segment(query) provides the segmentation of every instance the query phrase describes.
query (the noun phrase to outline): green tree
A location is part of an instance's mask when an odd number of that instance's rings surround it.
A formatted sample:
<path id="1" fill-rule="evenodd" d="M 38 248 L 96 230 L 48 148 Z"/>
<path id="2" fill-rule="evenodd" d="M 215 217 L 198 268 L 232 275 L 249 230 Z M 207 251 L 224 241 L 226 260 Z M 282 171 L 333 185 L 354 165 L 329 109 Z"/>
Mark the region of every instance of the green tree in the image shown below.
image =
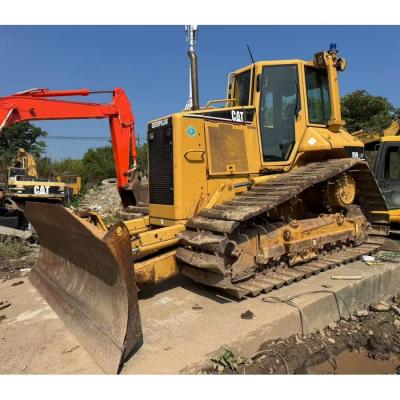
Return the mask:
<path id="1" fill-rule="evenodd" d="M 91 148 L 84 154 L 81 165 L 77 164 L 73 165 L 73 161 L 79 161 L 77 160 L 70 160 L 69 170 L 73 170 L 76 166 L 76 170 L 82 172 L 72 172 L 82 176 L 85 183 L 94 184 L 99 183 L 104 179 L 112 177 L 115 177 L 115 165 L 111 146 L 103 146 L 105 147 Z M 137 147 L 138 163 L 146 175 L 148 170 L 147 154 L 148 150 L 147 143 Z"/>
<path id="2" fill-rule="evenodd" d="M 28 122 L 22 122 L 20 123 L 14 124 L 4 128 L 0 135 L 0 163 L 2 168 L 6 168 L 13 160 L 19 148 L 23 148 L 38 158 L 46 151 L 46 143 L 38 138 L 47 136 L 47 132 L 38 127 Z"/>
<path id="3" fill-rule="evenodd" d="M 148 175 L 148 145 L 149 144 L 145 143 L 144 144 L 138 147 L 137 148 L 137 162 L 141 169 L 145 175 Z"/>
<path id="4" fill-rule="evenodd" d="M 83 177 L 85 182 L 90 183 L 99 183 L 101 180 L 115 176 L 115 171 L 113 155 L 111 146 L 106 146 L 100 147 L 94 149 L 90 148 L 84 155 L 82 160 L 83 172 Z"/>
<path id="5" fill-rule="evenodd" d="M 341 102 L 342 110 L 342 116 L 346 122 L 346 127 L 351 133 L 362 129 L 367 131 L 380 130 L 386 128 L 394 118 L 400 116 L 400 109 L 395 107 L 389 102 L 387 98 L 380 96 L 375 96 L 371 95 L 365 90 L 358 90 L 348 94 L 342 98 Z"/>
<path id="6" fill-rule="evenodd" d="M 37 160 L 37 168 L 39 176 L 62 175 L 77 175 L 82 176 L 84 172 L 83 164 L 82 160 L 78 159 L 73 159 L 69 158 L 58 161 L 54 161 L 47 157 L 42 157 Z"/>

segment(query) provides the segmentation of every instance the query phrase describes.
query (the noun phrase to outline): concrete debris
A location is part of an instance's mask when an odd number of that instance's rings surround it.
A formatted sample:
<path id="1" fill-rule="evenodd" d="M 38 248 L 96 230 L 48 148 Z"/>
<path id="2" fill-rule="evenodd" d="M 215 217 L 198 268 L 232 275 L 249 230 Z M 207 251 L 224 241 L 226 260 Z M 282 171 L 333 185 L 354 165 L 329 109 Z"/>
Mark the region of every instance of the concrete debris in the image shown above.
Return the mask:
<path id="1" fill-rule="evenodd" d="M 357 310 L 359 311 L 355 311 L 354 314 L 355 316 L 360 318 L 367 317 L 369 315 L 369 311 L 367 310 Z"/>
<path id="2" fill-rule="evenodd" d="M 116 180 L 112 178 L 103 180 L 102 184 L 98 187 L 89 189 L 81 199 L 79 203 L 79 208 L 98 212 L 102 217 L 109 217 L 115 215 L 118 211 L 122 210 L 121 201 L 119 194 L 117 189 Z"/>
<path id="3" fill-rule="evenodd" d="M 0 235 L 5 236 L 16 237 L 21 239 L 26 240 L 32 237 L 32 232 L 28 230 L 21 230 L 7 227 L 3 226 L 0 226 Z"/>
<path id="4" fill-rule="evenodd" d="M 296 334 L 295 338 L 296 344 L 301 344 L 305 342 L 302 340 L 301 339 L 298 334 L 297 336 Z"/>
<path id="5" fill-rule="evenodd" d="M 367 262 L 373 262 L 375 261 L 375 257 L 373 256 L 367 255 L 363 255 L 362 257 L 362 261 L 369 263 Z"/>
<path id="6" fill-rule="evenodd" d="M 336 342 L 335 339 L 331 338 L 327 338 L 327 341 L 333 344 L 337 343 Z"/>
<path id="7" fill-rule="evenodd" d="M 397 330 L 400 330 L 400 321 L 399 319 L 395 319 L 393 323 Z"/>
<path id="8" fill-rule="evenodd" d="M 384 302 L 378 302 L 380 303 L 372 304 L 370 305 L 370 309 L 371 311 L 380 312 L 387 312 L 390 310 L 390 306 Z"/>
<path id="9" fill-rule="evenodd" d="M 367 334 L 370 336 L 374 336 L 374 332 L 372 330 L 368 330 Z"/>
<path id="10" fill-rule="evenodd" d="M 102 185 L 116 185 L 117 183 L 117 182 L 116 178 L 108 178 L 101 181 Z"/>
<path id="11" fill-rule="evenodd" d="M 337 327 L 337 323 L 335 322 L 331 322 L 328 326 L 329 329 L 331 330 L 335 330 Z"/>

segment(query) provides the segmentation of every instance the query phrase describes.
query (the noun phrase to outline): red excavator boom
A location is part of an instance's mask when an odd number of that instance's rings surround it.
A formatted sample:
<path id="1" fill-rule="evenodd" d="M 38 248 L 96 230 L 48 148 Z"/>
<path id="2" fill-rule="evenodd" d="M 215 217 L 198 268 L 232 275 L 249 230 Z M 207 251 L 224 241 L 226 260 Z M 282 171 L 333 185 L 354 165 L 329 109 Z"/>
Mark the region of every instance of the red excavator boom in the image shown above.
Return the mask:
<path id="1" fill-rule="evenodd" d="M 5 97 L 0 98 L 0 130 L 9 125 L 23 121 L 48 120 L 89 119 L 96 119 L 109 118 L 113 154 L 118 187 L 124 206 L 136 203 L 132 192 L 128 190 L 128 173 L 133 171 L 130 165 L 130 154 L 133 161 L 133 170 L 137 166 L 137 156 L 134 129 L 134 118 L 129 100 L 123 89 L 115 88 L 114 90 L 104 91 L 92 91 L 88 89 L 64 90 L 32 89 Z M 113 98 L 110 104 L 69 101 L 54 99 L 55 97 L 84 96 L 99 93 L 112 93 Z"/>

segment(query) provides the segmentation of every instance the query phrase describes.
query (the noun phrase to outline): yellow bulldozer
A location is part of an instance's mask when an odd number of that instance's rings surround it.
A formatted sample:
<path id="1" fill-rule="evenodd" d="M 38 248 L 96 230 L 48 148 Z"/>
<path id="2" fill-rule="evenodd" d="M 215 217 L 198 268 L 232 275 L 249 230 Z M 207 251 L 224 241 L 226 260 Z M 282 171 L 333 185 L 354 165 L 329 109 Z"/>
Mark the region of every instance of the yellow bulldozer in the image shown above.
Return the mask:
<path id="1" fill-rule="evenodd" d="M 32 282 L 102 368 L 107 372 L 116 373 L 121 365 L 143 343 L 138 292 L 143 286 L 156 284 L 181 272 L 198 282 L 237 298 L 259 295 L 361 257 L 378 249 L 388 231 L 387 213 L 377 214 L 372 211 L 387 212 L 387 206 L 367 162 L 363 159 L 364 145 L 346 131 L 341 117 L 338 72 L 345 69 L 346 63 L 333 44 L 329 51 L 320 51 L 309 61 L 298 60 L 258 61 L 229 74 L 226 99 L 209 101 L 205 107 L 200 107 L 197 72 L 197 57 L 193 50 L 189 51 L 193 97 L 192 109 L 155 119 L 148 124 L 149 174 L 149 214 L 144 217 L 118 223 L 108 227 L 87 213 L 74 213 L 58 205 L 28 204 L 27 215 L 39 235 L 41 247 L 39 261 L 29 276 Z"/>

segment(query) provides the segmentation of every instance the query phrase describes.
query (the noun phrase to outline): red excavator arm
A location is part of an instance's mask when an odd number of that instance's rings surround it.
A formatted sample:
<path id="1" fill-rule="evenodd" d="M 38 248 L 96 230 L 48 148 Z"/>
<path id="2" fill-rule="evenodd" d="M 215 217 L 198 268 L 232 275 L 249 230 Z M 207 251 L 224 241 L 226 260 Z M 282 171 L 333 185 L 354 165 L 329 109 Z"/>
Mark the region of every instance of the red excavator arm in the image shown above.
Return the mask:
<path id="1" fill-rule="evenodd" d="M 110 127 L 113 153 L 118 188 L 124 205 L 135 204 L 133 193 L 128 191 L 128 174 L 132 169 L 129 164 L 131 153 L 133 161 L 133 168 L 136 168 L 137 158 L 134 128 L 134 119 L 129 100 L 123 89 L 116 88 L 111 91 L 91 91 L 87 89 L 56 91 L 45 89 L 33 89 L 0 98 L 0 130 L 9 125 L 23 121 L 48 120 L 89 119 L 97 119 L 108 118 Z M 54 99 L 54 97 L 85 96 L 92 94 L 111 92 L 113 97 L 111 104 L 77 102 Z"/>

